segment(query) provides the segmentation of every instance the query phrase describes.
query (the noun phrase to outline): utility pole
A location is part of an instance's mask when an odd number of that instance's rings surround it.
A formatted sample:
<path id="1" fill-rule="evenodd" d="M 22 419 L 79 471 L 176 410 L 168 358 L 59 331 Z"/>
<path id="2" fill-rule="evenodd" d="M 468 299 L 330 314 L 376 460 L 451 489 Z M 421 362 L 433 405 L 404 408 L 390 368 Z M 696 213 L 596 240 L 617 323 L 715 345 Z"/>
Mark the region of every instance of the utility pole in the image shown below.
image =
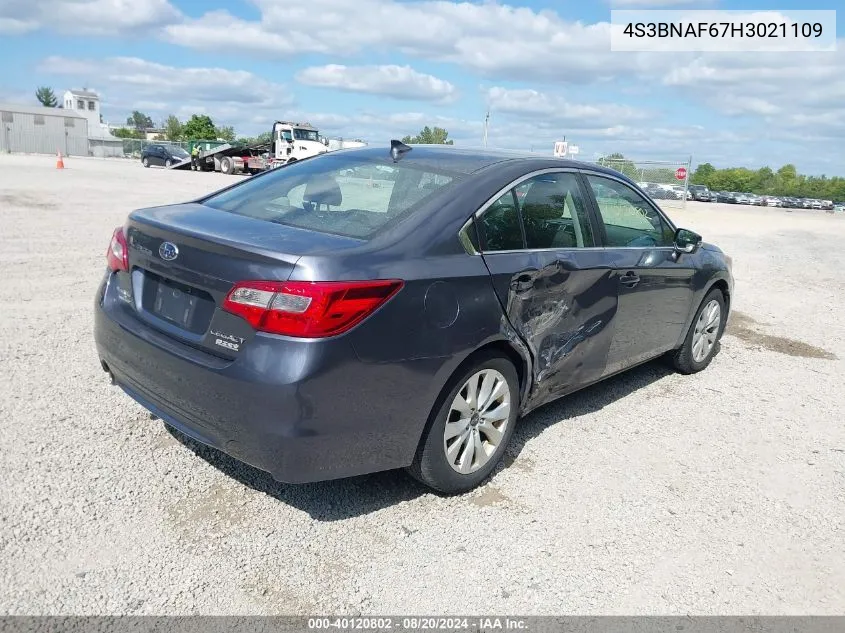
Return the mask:
<path id="1" fill-rule="evenodd" d="M 488 130 L 490 114 L 488 109 L 486 113 L 484 124 L 483 139 L 483 147 L 487 149 L 488 139 Z"/>

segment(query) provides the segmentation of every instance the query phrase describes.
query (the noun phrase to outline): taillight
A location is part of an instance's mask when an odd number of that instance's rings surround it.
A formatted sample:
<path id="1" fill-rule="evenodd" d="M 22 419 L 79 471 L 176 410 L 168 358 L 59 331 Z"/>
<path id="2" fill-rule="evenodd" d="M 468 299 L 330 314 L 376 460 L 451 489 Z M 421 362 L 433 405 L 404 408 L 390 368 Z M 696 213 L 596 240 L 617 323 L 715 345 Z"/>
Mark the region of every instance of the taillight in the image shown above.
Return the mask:
<path id="1" fill-rule="evenodd" d="M 114 272 L 122 270 L 129 271 L 128 260 L 128 247 L 125 233 L 123 227 L 117 227 L 114 232 L 107 251 L 107 260 L 108 268 Z"/>
<path id="2" fill-rule="evenodd" d="M 297 337 L 318 338 L 336 335 L 349 330 L 371 314 L 399 291 L 404 283 L 399 280 L 378 280 L 372 281 L 337 282 L 312 282 L 290 281 L 286 282 L 250 281 L 237 283 L 224 300 L 223 309 L 246 319 L 255 329 L 266 332 Z"/>

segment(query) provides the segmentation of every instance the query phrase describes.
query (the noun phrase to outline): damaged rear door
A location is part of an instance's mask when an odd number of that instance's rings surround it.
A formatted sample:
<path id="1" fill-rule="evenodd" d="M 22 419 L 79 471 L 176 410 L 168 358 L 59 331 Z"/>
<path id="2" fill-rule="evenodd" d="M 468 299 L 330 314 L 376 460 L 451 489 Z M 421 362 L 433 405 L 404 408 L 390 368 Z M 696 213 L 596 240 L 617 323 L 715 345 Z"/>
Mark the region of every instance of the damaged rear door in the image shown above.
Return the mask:
<path id="1" fill-rule="evenodd" d="M 534 361 L 534 387 L 528 406 L 536 406 L 598 380 L 605 373 L 608 351 L 612 341 L 618 294 L 612 266 L 607 262 L 605 249 L 596 246 L 598 236 L 579 174 L 569 170 L 544 170 L 523 177 L 478 212 L 477 223 L 482 253 L 491 274 L 496 293 L 510 322 L 531 351 Z"/>

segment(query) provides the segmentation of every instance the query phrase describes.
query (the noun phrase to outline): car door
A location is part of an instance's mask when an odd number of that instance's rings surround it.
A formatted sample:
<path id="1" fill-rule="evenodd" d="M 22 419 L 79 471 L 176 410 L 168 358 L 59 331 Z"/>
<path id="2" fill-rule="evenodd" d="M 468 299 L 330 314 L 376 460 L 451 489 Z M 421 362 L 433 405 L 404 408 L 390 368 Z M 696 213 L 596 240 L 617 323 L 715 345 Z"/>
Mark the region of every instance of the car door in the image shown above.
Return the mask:
<path id="1" fill-rule="evenodd" d="M 678 341 L 692 306 L 693 292 L 694 258 L 676 252 L 673 245 L 675 229 L 654 204 L 624 181 L 605 174 L 583 172 L 599 221 L 602 240 L 615 270 L 615 281 L 618 287 L 618 309 L 614 339 L 608 355 L 607 373 L 613 373 L 654 357 L 673 348 Z"/>
<path id="2" fill-rule="evenodd" d="M 161 154 L 161 150 L 160 146 L 154 145 L 148 148 L 149 161 L 151 165 L 158 166 L 163 165 L 163 159 Z"/>
<path id="3" fill-rule="evenodd" d="M 603 249 L 596 247 L 596 227 L 590 213 L 590 204 L 576 171 L 544 170 L 523 177 L 501 192 L 477 214 L 476 221 L 482 255 L 490 272 L 495 290 L 509 321 L 532 353 L 534 386 L 528 405 L 536 406 L 595 381 L 603 375 L 612 337 L 617 289 L 613 268 L 603 258 Z"/>

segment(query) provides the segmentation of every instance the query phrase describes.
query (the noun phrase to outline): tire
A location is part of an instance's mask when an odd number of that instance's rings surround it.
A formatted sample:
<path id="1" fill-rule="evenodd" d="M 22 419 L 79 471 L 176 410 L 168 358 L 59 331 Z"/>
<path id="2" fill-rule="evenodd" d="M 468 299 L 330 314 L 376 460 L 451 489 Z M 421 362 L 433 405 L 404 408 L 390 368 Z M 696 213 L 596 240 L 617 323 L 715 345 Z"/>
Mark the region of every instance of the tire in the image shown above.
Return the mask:
<path id="1" fill-rule="evenodd" d="M 171 159 L 167 159 L 165 162 L 164 166 L 167 168 L 171 167 L 172 163 Z"/>
<path id="2" fill-rule="evenodd" d="M 220 159 L 220 168 L 221 172 L 225 174 L 230 175 L 234 172 L 234 164 L 230 157 L 224 157 Z"/>
<path id="3" fill-rule="evenodd" d="M 449 495 L 463 493 L 475 488 L 491 474 L 502 459 L 515 427 L 519 406 L 519 384 L 516 370 L 510 360 L 498 354 L 486 354 L 476 359 L 472 366 L 453 377 L 443 390 L 428 421 L 412 465 L 407 469 L 410 475 L 435 491 Z M 465 389 L 472 389 L 471 378 L 477 387 L 476 396 L 491 388 L 502 393 L 491 403 L 469 416 L 470 411 L 475 411 L 475 400 Z M 457 402 L 466 410 L 466 418 L 452 405 Z M 450 434 L 455 433 L 447 440 L 446 427 L 451 418 Z M 484 379 L 493 381 L 488 388 L 484 386 Z M 479 446 L 482 460 L 476 458 Z M 447 455 L 449 449 L 454 449 L 454 453 Z M 458 472 L 462 466 L 467 472 Z M 469 457 L 469 447 L 474 453 Z M 507 404 L 507 412 L 501 409 Z"/>
<path id="4" fill-rule="evenodd" d="M 683 374 L 691 374 L 699 372 L 707 367 L 720 349 L 720 341 L 725 329 L 727 315 L 725 301 L 722 291 L 714 287 L 705 297 L 696 313 L 682 347 L 670 354 L 670 363 L 679 372 Z M 704 349 L 697 350 L 698 332 L 703 327 L 705 332 L 702 345 L 706 348 L 706 352 L 701 356 Z M 714 304 L 718 307 L 718 319 L 717 323 L 711 323 L 712 315 L 708 316 Z M 711 339 L 706 333 L 712 334 L 712 343 L 708 344 Z"/>
<path id="5" fill-rule="evenodd" d="M 145 157 L 143 158 L 142 159 L 142 164 L 145 168 L 149 168 L 150 166 L 149 158 Z"/>

